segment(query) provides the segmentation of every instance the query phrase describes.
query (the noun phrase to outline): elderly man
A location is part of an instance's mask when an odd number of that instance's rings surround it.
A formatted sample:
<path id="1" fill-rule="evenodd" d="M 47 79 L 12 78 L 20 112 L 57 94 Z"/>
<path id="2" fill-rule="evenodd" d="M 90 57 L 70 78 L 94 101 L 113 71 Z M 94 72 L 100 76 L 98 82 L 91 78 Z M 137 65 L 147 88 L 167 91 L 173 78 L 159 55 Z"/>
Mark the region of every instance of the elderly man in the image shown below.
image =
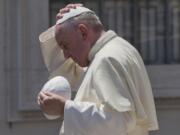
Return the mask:
<path id="1" fill-rule="evenodd" d="M 66 77 L 70 82 L 73 88 L 78 88 L 78 90 L 74 100 L 68 100 L 55 94 L 46 92 L 40 92 L 38 96 L 38 101 L 42 110 L 48 114 L 57 115 L 63 115 L 64 121 L 59 135 L 148 135 L 148 131 L 158 129 L 157 121 L 152 91 L 148 77 L 145 68 L 144 64 L 139 54 L 135 48 L 126 41 L 120 37 L 113 31 L 105 31 L 101 22 L 94 12 L 86 8 L 77 6 L 76 8 L 70 9 L 62 16 L 57 21 L 56 25 L 40 35 L 40 40 L 45 63 L 51 75 L 51 76 L 62 75 Z M 61 55 L 63 50 L 65 58 Z M 89 67 L 85 71 L 83 67 Z M 60 53 L 54 53 L 58 51 Z"/>

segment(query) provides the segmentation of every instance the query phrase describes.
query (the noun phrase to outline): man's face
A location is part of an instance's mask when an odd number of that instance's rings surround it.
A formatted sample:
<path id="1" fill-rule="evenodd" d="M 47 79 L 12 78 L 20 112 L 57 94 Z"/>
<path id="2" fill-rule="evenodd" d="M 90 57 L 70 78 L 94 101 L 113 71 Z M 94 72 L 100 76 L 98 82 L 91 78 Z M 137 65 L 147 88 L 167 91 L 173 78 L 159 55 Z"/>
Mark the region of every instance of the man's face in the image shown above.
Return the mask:
<path id="1" fill-rule="evenodd" d="M 88 65 L 88 58 L 89 50 L 88 46 L 87 46 L 85 41 L 81 38 L 81 34 L 78 30 L 71 28 L 70 30 L 70 28 L 59 30 L 61 29 L 60 27 L 62 26 L 58 25 L 56 27 L 56 31 L 57 31 L 55 35 L 56 40 L 58 44 L 63 51 L 65 58 L 71 58 L 77 63 L 81 66 L 84 67 Z"/>

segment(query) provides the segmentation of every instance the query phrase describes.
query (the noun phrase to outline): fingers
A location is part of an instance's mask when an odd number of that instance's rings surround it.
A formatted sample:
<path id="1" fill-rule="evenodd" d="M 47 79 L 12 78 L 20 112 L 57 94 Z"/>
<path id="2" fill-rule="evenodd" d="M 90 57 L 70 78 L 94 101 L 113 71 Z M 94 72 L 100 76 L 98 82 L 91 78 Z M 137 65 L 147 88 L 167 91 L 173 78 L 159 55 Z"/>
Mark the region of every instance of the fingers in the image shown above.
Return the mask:
<path id="1" fill-rule="evenodd" d="M 73 4 L 69 4 L 65 7 L 68 8 L 74 8 L 75 9 L 77 7 L 82 6 L 84 5 L 80 3 L 77 3 Z"/>
<path id="2" fill-rule="evenodd" d="M 42 100 L 46 98 L 47 98 L 49 97 L 45 94 L 46 93 L 42 91 L 42 92 L 39 93 L 39 97 L 41 101 Z"/>
<path id="3" fill-rule="evenodd" d="M 43 112 L 47 112 L 47 107 L 48 103 L 51 98 L 50 94 L 46 92 L 42 91 L 41 91 L 38 96 L 37 102 L 39 106 Z"/>
<path id="4" fill-rule="evenodd" d="M 62 10 L 61 8 L 59 12 L 56 16 L 56 18 L 57 20 L 63 18 L 63 14 L 64 14 L 70 11 L 70 9 L 68 8 L 63 8 Z"/>
<path id="5" fill-rule="evenodd" d="M 38 105 L 40 105 L 44 104 L 44 101 L 47 101 L 45 100 L 49 98 L 49 95 L 42 91 L 42 92 L 39 93 L 37 101 Z"/>
<path id="6" fill-rule="evenodd" d="M 53 115 L 63 115 L 65 103 L 66 101 L 66 99 L 60 96 L 50 92 L 45 91 L 41 91 L 38 96 L 37 99 L 38 104 L 42 111 L 48 114 Z"/>
<path id="7" fill-rule="evenodd" d="M 47 91 L 45 91 L 42 93 L 48 97 L 53 96 L 55 94 Z"/>
<path id="8" fill-rule="evenodd" d="M 77 4 L 69 4 L 65 7 L 59 10 L 59 12 L 56 16 L 56 18 L 57 20 L 63 18 L 63 14 L 67 13 L 71 10 L 69 9 L 75 9 L 77 7 L 83 6 L 83 4 L 79 3 L 75 3 Z"/>
<path id="9" fill-rule="evenodd" d="M 56 18 L 57 20 L 63 18 L 63 14 L 64 14 L 70 11 L 70 9 L 68 8 L 63 8 L 63 10 L 62 8 L 56 16 Z"/>
<path id="10" fill-rule="evenodd" d="M 63 15 L 59 13 L 56 15 L 56 20 L 58 20 L 64 17 L 63 16 Z"/>
<path id="11" fill-rule="evenodd" d="M 58 98 L 56 97 L 61 98 L 61 97 L 56 95 L 56 94 L 49 92 L 45 91 L 41 91 L 38 96 L 37 99 L 37 101 L 38 105 L 42 105 L 45 104 L 54 98 Z"/>
<path id="12" fill-rule="evenodd" d="M 64 7 L 66 8 L 60 9 L 59 13 L 62 14 L 66 13 L 70 11 L 70 8 Z"/>

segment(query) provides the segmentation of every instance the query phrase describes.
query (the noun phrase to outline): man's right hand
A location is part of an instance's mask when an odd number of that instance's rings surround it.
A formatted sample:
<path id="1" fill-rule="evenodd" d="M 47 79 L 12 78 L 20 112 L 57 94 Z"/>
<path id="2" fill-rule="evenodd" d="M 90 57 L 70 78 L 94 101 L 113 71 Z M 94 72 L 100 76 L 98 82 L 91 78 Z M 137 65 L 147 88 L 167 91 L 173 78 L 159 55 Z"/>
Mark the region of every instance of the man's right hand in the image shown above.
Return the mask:
<path id="1" fill-rule="evenodd" d="M 79 3 L 75 3 L 77 4 L 69 4 L 63 8 L 59 10 L 59 12 L 56 16 L 56 20 L 58 20 L 62 18 L 63 18 L 63 14 L 64 14 L 70 11 L 70 9 L 75 9 L 76 7 L 83 6 L 83 4 Z"/>
<path id="2" fill-rule="evenodd" d="M 41 91 L 38 95 L 37 100 L 38 104 L 43 112 L 44 112 L 50 115 L 58 115 L 63 116 L 64 114 L 64 109 L 65 103 L 67 99 L 62 96 L 49 92 Z"/>

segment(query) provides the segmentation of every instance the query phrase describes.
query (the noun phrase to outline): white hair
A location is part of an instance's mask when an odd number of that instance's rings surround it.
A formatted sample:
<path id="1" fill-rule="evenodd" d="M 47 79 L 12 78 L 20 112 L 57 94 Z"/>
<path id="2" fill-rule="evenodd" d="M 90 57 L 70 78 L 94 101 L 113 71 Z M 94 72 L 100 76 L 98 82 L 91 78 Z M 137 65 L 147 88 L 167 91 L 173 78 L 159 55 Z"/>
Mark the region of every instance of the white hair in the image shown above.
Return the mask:
<path id="1" fill-rule="evenodd" d="M 83 23 L 89 26 L 96 32 L 102 31 L 104 28 L 104 27 L 98 16 L 94 13 L 90 12 L 84 12 L 86 13 L 82 13 L 82 14 L 72 18 L 67 21 L 69 23 L 74 26 L 76 26 L 80 23 Z"/>

